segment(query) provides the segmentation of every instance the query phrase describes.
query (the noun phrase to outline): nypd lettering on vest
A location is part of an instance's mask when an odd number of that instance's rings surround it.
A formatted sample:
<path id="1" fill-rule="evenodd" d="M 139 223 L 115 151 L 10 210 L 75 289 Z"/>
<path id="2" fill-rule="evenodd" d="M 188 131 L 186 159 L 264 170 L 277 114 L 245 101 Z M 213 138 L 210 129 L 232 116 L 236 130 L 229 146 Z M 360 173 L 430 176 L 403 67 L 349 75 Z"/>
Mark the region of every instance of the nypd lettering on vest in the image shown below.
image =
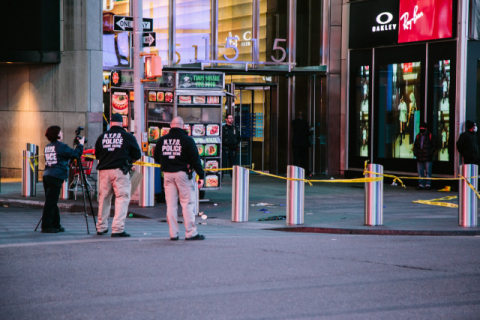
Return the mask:
<path id="1" fill-rule="evenodd" d="M 106 133 L 108 134 L 104 134 L 104 136 L 102 140 L 102 144 L 104 149 L 108 149 L 108 151 L 113 151 L 117 148 L 121 148 L 123 144 L 123 139 L 121 133 Z"/>
<path id="2" fill-rule="evenodd" d="M 162 152 L 163 156 L 168 156 L 170 160 L 171 159 L 175 159 L 175 156 L 180 156 L 182 151 L 182 147 L 179 139 L 165 139 L 162 146 Z"/>

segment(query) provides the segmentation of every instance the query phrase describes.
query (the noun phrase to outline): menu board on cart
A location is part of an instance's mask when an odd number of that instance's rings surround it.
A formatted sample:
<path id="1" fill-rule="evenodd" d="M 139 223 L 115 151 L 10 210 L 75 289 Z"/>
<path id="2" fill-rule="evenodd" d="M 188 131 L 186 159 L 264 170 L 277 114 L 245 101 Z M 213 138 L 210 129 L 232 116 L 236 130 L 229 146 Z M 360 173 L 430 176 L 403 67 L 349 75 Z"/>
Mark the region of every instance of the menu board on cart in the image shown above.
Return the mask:
<path id="1" fill-rule="evenodd" d="M 202 190 L 216 190 L 221 188 L 221 179 L 219 171 L 214 169 L 221 169 L 222 131 L 222 102 L 224 83 L 224 74 L 216 72 L 178 72 L 164 72 L 163 76 L 155 82 L 150 82 L 145 85 L 145 102 L 146 122 L 149 144 L 148 155 L 152 156 L 159 138 L 167 134 L 170 129 L 170 123 L 174 116 L 181 116 L 184 121 L 184 130 L 195 140 L 203 168 L 211 170 L 206 172 L 205 183 Z"/>

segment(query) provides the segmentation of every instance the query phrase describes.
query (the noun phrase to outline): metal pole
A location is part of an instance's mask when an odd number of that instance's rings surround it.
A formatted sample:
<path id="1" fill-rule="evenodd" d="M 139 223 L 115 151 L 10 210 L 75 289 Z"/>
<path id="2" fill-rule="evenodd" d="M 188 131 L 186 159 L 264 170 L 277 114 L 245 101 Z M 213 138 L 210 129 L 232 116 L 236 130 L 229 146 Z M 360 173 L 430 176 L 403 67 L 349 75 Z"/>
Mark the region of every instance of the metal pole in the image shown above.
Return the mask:
<path id="1" fill-rule="evenodd" d="M 383 180 L 375 182 L 365 182 L 365 225 L 370 226 L 379 226 L 383 225 Z M 369 164 L 366 170 L 373 172 L 383 174 L 383 166 L 376 164 Z M 366 176 L 367 178 L 374 177 L 382 177 L 379 175 L 367 173 Z"/>
<path id="2" fill-rule="evenodd" d="M 26 146 L 26 151 L 32 152 L 33 153 L 32 156 L 37 156 L 36 158 L 32 158 L 32 163 L 34 167 L 35 171 L 35 183 L 38 183 L 38 179 L 39 179 L 38 175 L 39 161 L 38 157 L 39 153 L 39 146 L 31 143 L 27 143 Z"/>
<path id="3" fill-rule="evenodd" d="M 199 205 L 200 201 L 200 191 L 198 187 L 197 180 L 196 181 L 197 176 L 196 172 L 193 172 L 193 176 L 192 178 L 194 186 L 194 200 L 193 198 L 194 206 L 194 213 L 195 215 L 199 215 L 200 211 Z"/>
<path id="4" fill-rule="evenodd" d="M 238 165 L 233 166 L 232 185 L 232 222 L 248 222 L 249 204 L 249 171 L 245 168 Z"/>
<path id="5" fill-rule="evenodd" d="M 143 50 L 143 43 L 142 39 L 143 33 L 143 28 L 142 24 L 143 18 L 143 0 L 133 0 L 133 18 L 134 32 L 132 32 L 134 40 L 134 47 L 133 49 L 134 53 L 133 57 L 134 73 L 134 96 L 135 136 L 139 145 L 142 145 L 142 132 L 146 130 L 145 126 L 144 103 L 144 94 L 143 85 L 140 80 L 144 78 L 144 67 L 143 58 L 139 55 Z"/>
<path id="6" fill-rule="evenodd" d="M 60 192 L 60 196 L 59 198 L 63 200 L 68 200 L 69 198 L 69 189 L 68 191 L 69 185 L 69 179 L 67 178 L 68 179 L 63 182 L 62 187 Z M 69 170 L 68 166 L 67 169 L 68 170 Z M 67 173 L 67 177 L 69 176 Z"/>
<path id="7" fill-rule="evenodd" d="M 21 195 L 24 197 L 32 197 L 36 196 L 35 170 L 33 166 L 33 162 L 31 157 L 35 154 L 29 151 L 23 150 L 22 173 L 22 190 Z"/>
<path id="8" fill-rule="evenodd" d="M 170 0 L 169 3 L 169 22 L 168 45 L 168 55 L 169 59 L 168 64 L 169 67 L 173 67 L 175 63 L 174 58 L 175 60 L 176 42 L 176 0 Z M 138 1 L 140 0 L 135 0 Z"/>
<path id="9" fill-rule="evenodd" d="M 303 181 L 287 180 L 287 204 L 286 221 L 287 225 L 295 225 L 304 224 L 304 186 L 305 182 Z M 287 168 L 287 178 L 305 179 L 305 169 L 296 166 L 290 165 Z"/>
<path id="10" fill-rule="evenodd" d="M 459 209 L 458 214 L 459 222 L 459 226 L 466 227 L 477 227 L 478 223 L 477 210 L 478 212 L 478 200 L 474 190 L 471 189 L 465 180 L 459 180 Z M 478 186 L 478 166 L 471 164 L 464 165 L 460 165 L 459 174 L 466 178 L 469 183 L 477 190 Z"/>
<path id="11" fill-rule="evenodd" d="M 154 192 L 155 172 L 155 168 L 148 166 L 140 166 L 140 173 L 144 176 L 140 184 L 139 191 L 139 207 L 150 207 L 154 206 Z M 154 159 L 151 157 L 143 155 L 141 158 L 142 162 L 150 163 L 154 164 Z"/>

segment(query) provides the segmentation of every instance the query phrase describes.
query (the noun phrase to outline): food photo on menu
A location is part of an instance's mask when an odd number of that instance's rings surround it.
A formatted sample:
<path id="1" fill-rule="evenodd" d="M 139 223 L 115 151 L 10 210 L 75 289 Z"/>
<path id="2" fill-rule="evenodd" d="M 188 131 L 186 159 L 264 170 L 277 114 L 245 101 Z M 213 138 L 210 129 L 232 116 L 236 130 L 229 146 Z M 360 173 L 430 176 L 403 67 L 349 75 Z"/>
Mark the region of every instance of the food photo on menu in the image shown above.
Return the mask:
<path id="1" fill-rule="evenodd" d="M 149 142 L 157 142 L 157 141 L 160 137 L 160 129 L 157 127 L 149 127 L 149 133 L 148 138 Z"/>
<path id="2" fill-rule="evenodd" d="M 204 156 L 205 146 L 200 144 L 198 146 L 197 144 L 197 149 L 199 153 L 199 156 Z"/>
<path id="3" fill-rule="evenodd" d="M 157 100 L 157 102 L 164 102 L 165 95 L 164 92 L 157 92 L 156 98 Z"/>
<path id="4" fill-rule="evenodd" d="M 179 101 L 177 101 L 181 104 L 191 104 L 192 99 L 191 98 L 193 97 L 189 96 L 179 96 Z"/>
<path id="5" fill-rule="evenodd" d="M 205 186 L 208 187 L 218 187 L 218 182 L 219 180 L 217 175 L 207 175 L 205 178 Z"/>
<path id="6" fill-rule="evenodd" d="M 193 99 L 193 103 L 196 104 L 205 104 L 205 96 L 194 96 Z"/>
<path id="7" fill-rule="evenodd" d="M 194 124 L 192 130 L 192 136 L 205 136 L 205 125 L 201 124 Z"/>
<path id="8" fill-rule="evenodd" d="M 157 95 L 155 91 L 149 91 L 148 96 L 148 101 L 151 102 L 156 102 L 157 100 Z"/>
<path id="9" fill-rule="evenodd" d="M 207 136 L 219 136 L 220 126 L 215 124 L 208 124 L 207 127 L 206 132 Z"/>
<path id="10" fill-rule="evenodd" d="M 206 144 L 205 146 L 205 150 L 204 152 L 205 156 L 217 156 L 218 152 L 218 149 L 217 144 Z"/>
<path id="11" fill-rule="evenodd" d="M 166 98 L 164 98 L 166 103 L 169 103 L 173 102 L 173 93 L 171 92 L 166 92 L 164 96 Z"/>
<path id="12" fill-rule="evenodd" d="M 128 103 L 129 103 L 127 94 L 124 92 L 117 92 L 112 95 L 112 114 L 115 114 L 128 115 Z"/>

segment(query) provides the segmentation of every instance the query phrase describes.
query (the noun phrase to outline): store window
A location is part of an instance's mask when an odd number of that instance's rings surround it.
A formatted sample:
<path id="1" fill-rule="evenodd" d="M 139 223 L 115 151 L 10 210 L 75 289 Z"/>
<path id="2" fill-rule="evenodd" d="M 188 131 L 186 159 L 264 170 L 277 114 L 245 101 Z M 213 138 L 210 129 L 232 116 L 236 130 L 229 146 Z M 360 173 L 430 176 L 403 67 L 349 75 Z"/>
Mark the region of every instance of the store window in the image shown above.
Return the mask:
<path id="1" fill-rule="evenodd" d="M 153 30 L 156 34 L 156 46 L 151 48 L 145 47 L 144 50 L 146 52 L 157 53 L 161 58 L 164 65 L 168 64 L 168 47 L 169 15 L 169 0 L 143 0 L 143 18 L 153 18 Z"/>
<path id="2" fill-rule="evenodd" d="M 129 67 L 130 63 L 130 33 L 123 31 L 114 31 L 113 18 L 114 15 L 120 15 L 125 16 L 130 14 L 130 1 L 115 1 L 111 0 L 104 3 L 103 12 L 103 67 L 107 69 L 113 67 Z"/>
<path id="3" fill-rule="evenodd" d="M 369 151 L 369 104 L 370 98 L 369 100 L 370 66 L 361 66 L 357 68 L 356 76 L 355 97 L 356 101 L 355 105 L 356 109 L 355 128 L 357 140 L 355 143 L 355 156 L 368 157 Z"/>
<path id="4" fill-rule="evenodd" d="M 197 60 L 206 60 L 210 59 L 208 47 L 205 42 L 208 41 L 208 46 L 211 42 L 211 0 L 177 0 L 176 5 L 176 56 L 175 64 L 182 64 L 193 63 Z"/>
<path id="5" fill-rule="evenodd" d="M 451 80 L 450 70 L 451 60 L 440 60 L 434 62 L 433 93 L 433 120 L 432 127 L 437 140 L 437 152 L 434 160 L 441 161 L 449 161 L 449 156 L 448 147 L 450 140 L 450 119 L 451 107 L 450 102 Z"/>
<path id="6" fill-rule="evenodd" d="M 414 159 L 413 146 L 415 138 L 418 133 L 421 120 L 421 109 L 423 111 L 421 77 L 421 62 L 409 62 L 384 65 L 380 65 L 379 70 L 379 96 L 378 107 L 379 117 L 377 122 L 379 131 L 378 140 L 378 158 L 393 158 Z"/>

